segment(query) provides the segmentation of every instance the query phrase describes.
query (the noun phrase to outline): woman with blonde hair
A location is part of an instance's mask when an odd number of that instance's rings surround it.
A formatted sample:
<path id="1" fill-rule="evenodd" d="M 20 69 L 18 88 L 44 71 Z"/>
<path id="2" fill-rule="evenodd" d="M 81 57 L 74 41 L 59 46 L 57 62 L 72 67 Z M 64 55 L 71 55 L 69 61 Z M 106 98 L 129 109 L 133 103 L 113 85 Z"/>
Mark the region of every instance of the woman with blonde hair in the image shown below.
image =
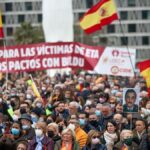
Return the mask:
<path id="1" fill-rule="evenodd" d="M 62 139 L 60 141 L 56 142 L 54 149 L 55 150 L 80 150 L 79 144 L 76 142 L 75 138 L 75 134 L 73 130 L 69 128 L 67 128 L 63 130 L 62 133 Z"/>
<path id="2" fill-rule="evenodd" d="M 100 132 L 96 130 L 90 130 L 88 134 L 88 138 L 86 144 L 87 145 L 83 147 L 82 150 L 107 150 L 106 146 L 100 143 Z"/>

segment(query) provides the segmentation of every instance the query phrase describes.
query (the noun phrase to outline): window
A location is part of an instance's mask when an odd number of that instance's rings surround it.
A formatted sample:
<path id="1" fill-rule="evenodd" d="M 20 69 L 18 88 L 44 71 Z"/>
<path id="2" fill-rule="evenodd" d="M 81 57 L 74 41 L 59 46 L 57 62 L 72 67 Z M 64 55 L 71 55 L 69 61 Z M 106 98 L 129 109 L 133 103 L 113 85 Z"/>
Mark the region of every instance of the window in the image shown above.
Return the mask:
<path id="1" fill-rule="evenodd" d="M 128 0 L 128 6 L 132 6 L 130 7 L 135 6 L 136 6 L 136 1 L 134 0 Z"/>
<path id="2" fill-rule="evenodd" d="M 13 10 L 12 3 L 6 3 L 5 6 L 5 10 L 8 11 L 12 11 Z"/>
<path id="3" fill-rule="evenodd" d="M 107 26 L 107 32 L 110 33 L 114 33 L 115 31 L 115 26 L 114 25 L 111 25 Z"/>
<path id="4" fill-rule="evenodd" d="M 147 11 L 142 11 L 142 19 L 150 19 L 150 11 L 146 10 Z"/>
<path id="5" fill-rule="evenodd" d="M 13 32 L 13 28 L 12 27 L 8 27 L 7 30 L 7 36 L 12 36 Z"/>
<path id="6" fill-rule="evenodd" d="M 79 13 L 79 19 L 81 19 L 83 17 L 84 13 Z"/>
<path id="7" fill-rule="evenodd" d="M 142 37 L 142 44 L 145 45 L 149 45 L 149 38 L 145 36 L 146 37 Z"/>
<path id="8" fill-rule="evenodd" d="M 32 2 L 25 2 L 25 6 L 26 10 L 32 10 Z"/>
<path id="9" fill-rule="evenodd" d="M 128 15 L 127 11 L 122 11 L 121 13 L 120 11 L 120 16 L 121 20 L 127 20 L 128 19 Z"/>
<path id="10" fill-rule="evenodd" d="M 2 17 L 2 23 L 5 24 L 6 22 L 4 14 Z"/>
<path id="11" fill-rule="evenodd" d="M 91 8 L 93 5 L 93 0 L 86 0 L 86 6 L 87 8 Z"/>
<path id="12" fill-rule="evenodd" d="M 128 38 L 126 37 L 121 37 L 121 45 L 128 45 Z"/>
<path id="13" fill-rule="evenodd" d="M 23 15 L 18 15 L 18 23 L 21 23 L 25 21 L 25 16 Z"/>
<path id="14" fill-rule="evenodd" d="M 38 22 L 41 23 L 42 21 L 42 15 L 40 14 L 38 14 Z"/>
<path id="15" fill-rule="evenodd" d="M 128 27 L 128 31 L 129 33 L 136 32 L 136 25 L 134 24 L 129 24 Z"/>

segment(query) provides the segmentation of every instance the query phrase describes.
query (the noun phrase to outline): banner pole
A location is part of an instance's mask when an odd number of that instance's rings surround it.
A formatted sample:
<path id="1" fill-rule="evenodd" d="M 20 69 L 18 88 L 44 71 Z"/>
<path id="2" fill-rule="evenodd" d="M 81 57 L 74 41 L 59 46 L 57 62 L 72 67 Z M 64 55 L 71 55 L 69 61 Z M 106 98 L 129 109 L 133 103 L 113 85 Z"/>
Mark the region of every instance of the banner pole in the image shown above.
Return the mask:
<path id="1" fill-rule="evenodd" d="M 131 65 L 132 69 L 134 73 L 134 77 L 135 75 L 135 71 L 134 66 L 132 62 L 132 60 L 130 54 L 128 45 L 126 45 L 127 51 L 128 52 Z M 121 31 L 123 35 L 124 38 L 125 36 L 125 35 L 121 21 L 120 17 L 119 19 L 119 23 L 121 30 Z"/>

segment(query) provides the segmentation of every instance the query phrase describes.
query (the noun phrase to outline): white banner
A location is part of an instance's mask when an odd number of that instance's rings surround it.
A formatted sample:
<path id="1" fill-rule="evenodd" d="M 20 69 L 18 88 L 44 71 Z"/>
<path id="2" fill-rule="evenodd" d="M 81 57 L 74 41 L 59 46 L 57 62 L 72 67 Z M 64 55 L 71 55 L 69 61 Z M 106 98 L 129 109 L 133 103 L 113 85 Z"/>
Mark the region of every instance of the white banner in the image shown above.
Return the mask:
<path id="1" fill-rule="evenodd" d="M 45 41 L 48 42 L 61 42 L 59 41 L 66 42 L 72 42 L 73 40 L 73 15 L 72 0 L 43 0 L 42 8 L 43 14 L 43 28 L 45 37 Z"/>
<path id="2" fill-rule="evenodd" d="M 135 49 L 120 48 L 112 47 L 106 47 L 99 60 L 99 61 L 94 69 L 95 72 L 102 74 L 110 75 L 121 76 L 134 76 L 135 65 L 136 51 Z"/>

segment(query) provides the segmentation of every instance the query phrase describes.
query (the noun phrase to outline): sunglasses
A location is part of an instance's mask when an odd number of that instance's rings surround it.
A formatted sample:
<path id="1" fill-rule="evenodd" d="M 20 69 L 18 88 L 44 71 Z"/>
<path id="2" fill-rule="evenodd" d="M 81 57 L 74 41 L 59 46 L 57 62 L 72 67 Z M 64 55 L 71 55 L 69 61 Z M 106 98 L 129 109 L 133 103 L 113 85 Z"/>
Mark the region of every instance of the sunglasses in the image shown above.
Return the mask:
<path id="1" fill-rule="evenodd" d="M 96 139 L 94 138 L 99 138 L 99 136 L 94 136 L 91 138 Z"/>

